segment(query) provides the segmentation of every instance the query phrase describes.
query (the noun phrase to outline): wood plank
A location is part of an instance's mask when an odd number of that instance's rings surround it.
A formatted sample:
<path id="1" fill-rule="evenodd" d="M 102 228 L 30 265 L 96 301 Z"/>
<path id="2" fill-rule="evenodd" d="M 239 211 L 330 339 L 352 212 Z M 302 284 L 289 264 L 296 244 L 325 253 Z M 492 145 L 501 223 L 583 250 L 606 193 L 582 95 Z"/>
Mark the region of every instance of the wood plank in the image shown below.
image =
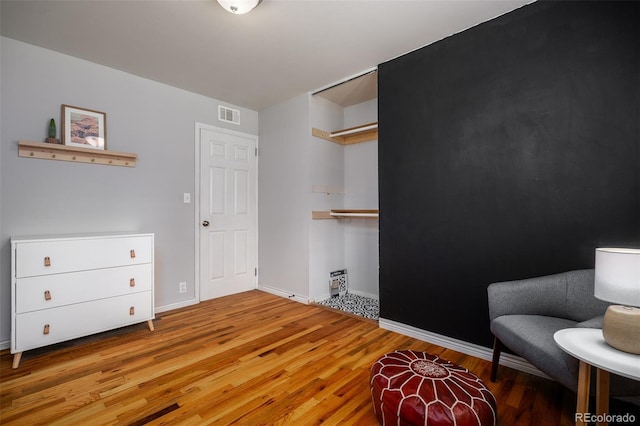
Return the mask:
<path id="1" fill-rule="evenodd" d="M 378 134 L 377 123 L 376 122 L 332 132 L 325 131 L 317 128 L 312 128 L 312 136 L 318 137 L 328 141 L 342 145 L 348 145 L 370 141 L 378 139 Z M 376 128 L 369 128 L 373 126 Z"/>
<path id="2" fill-rule="evenodd" d="M 359 134 L 369 132 L 377 129 L 378 123 L 376 122 L 372 122 L 364 124 L 343 129 L 334 131 L 330 133 L 332 137 L 343 137 L 349 135 Z"/>
<path id="3" fill-rule="evenodd" d="M 379 210 L 375 209 L 333 209 L 329 211 L 312 211 L 312 219 L 316 220 L 319 219 L 341 219 L 345 218 L 352 219 L 377 219 L 379 215 Z"/>
<path id="4" fill-rule="evenodd" d="M 0 422 L 4 425 L 42 424 L 231 424 L 377 424 L 369 391 L 369 368 L 378 357 L 393 350 L 409 348 L 432 353 L 468 368 L 479 376 L 497 397 L 499 425 L 572 424 L 576 396 L 557 383 L 502 367 L 497 383 L 488 382 L 492 363 L 379 328 L 376 322 L 297 302 L 258 291 L 250 291 L 159 314 L 154 322 L 156 331 L 150 334 L 145 323 L 25 353 L 19 370 L 11 370 L 11 355 L 5 350 L 0 355 Z"/>
<path id="5" fill-rule="evenodd" d="M 317 128 L 312 128 L 312 136 L 316 137 L 335 143 L 343 145 L 342 141 L 336 138 L 332 138 L 330 132 L 325 131 Z"/>
<path id="6" fill-rule="evenodd" d="M 37 142 L 21 140 L 18 144 L 18 153 L 19 157 L 65 161 L 107 165 L 127 167 L 135 167 L 137 158 L 137 154 L 88 148 L 77 147 L 55 144 Z"/>
<path id="7" fill-rule="evenodd" d="M 312 211 L 312 219 L 316 220 L 321 219 L 336 219 L 335 217 L 331 216 L 330 211 Z"/>
<path id="8" fill-rule="evenodd" d="M 371 130 L 363 133 L 345 136 L 337 137 L 333 137 L 341 140 L 342 145 L 349 145 L 354 144 L 376 140 L 378 139 L 378 131 L 376 128 L 375 130 Z"/>
<path id="9" fill-rule="evenodd" d="M 332 209 L 330 212 L 330 216 L 338 218 L 360 218 L 365 219 L 370 218 L 377 219 L 379 215 L 379 209 Z"/>

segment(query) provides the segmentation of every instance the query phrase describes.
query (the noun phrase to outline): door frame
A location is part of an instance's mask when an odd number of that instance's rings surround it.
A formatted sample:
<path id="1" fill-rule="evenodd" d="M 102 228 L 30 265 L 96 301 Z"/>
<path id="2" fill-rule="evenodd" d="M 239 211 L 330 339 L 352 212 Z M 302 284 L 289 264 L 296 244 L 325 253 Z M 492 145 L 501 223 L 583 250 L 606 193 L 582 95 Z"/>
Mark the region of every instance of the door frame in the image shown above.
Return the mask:
<path id="1" fill-rule="evenodd" d="M 257 154 L 259 141 L 258 135 L 228 129 L 199 122 L 195 122 L 194 146 L 195 156 L 195 182 L 193 202 L 194 210 L 195 257 L 195 281 L 194 286 L 196 303 L 201 303 L 200 257 L 200 185 L 201 167 L 200 144 L 200 131 L 204 129 L 235 136 L 251 138 L 255 139 L 256 155 L 255 185 L 256 209 L 255 221 L 256 237 L 255 257 L 257 266 L 259 264 L 258 249 L 259 245 L 258 212 L 258 195 L 259 191 L 258 182 L 259 158 Z M 258 288 L 258 279 L 259 275 L 255 275 L 255 288 Z"/>

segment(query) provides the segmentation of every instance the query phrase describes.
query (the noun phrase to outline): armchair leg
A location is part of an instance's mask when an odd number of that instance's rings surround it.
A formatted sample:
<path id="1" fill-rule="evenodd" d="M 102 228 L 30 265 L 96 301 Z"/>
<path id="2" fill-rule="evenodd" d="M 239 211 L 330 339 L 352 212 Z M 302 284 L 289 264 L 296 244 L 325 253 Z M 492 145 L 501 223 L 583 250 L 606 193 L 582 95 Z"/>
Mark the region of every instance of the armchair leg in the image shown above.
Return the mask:
<path id="1" fill-rule="evenodd" d="M 494 337 L 494 344 L 492 361 L 492 365 L 490 379 L 491 383 L 496 381 L 497 371 L 499 363 L 500 356 L 503 344 L 497 337 Z"/>

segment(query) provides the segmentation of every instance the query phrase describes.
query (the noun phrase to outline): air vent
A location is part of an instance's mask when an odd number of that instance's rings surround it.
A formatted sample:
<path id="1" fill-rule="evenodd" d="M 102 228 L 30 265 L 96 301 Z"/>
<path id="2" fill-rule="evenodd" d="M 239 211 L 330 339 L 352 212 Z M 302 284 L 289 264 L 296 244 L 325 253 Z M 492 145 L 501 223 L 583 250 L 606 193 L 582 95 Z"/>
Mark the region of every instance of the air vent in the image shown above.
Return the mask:
<path id="1" fill-rule="evenodd" d="M 218 117 L 219 121 L 221 121 L 238 125 L 240 124 L 240 111 L 235 109 L 230 108 L 225 106 L 219 105 L 218 108 Z"/>

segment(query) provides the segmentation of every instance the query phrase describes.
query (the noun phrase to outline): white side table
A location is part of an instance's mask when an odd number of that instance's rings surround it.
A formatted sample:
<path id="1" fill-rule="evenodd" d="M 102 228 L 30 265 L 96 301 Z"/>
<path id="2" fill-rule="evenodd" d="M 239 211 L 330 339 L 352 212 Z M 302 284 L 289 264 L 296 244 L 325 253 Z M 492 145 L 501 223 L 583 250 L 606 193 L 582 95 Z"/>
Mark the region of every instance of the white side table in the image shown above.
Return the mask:
<path id="1" fill-rule="evenodd" d="M 561 349 L 580 360 L 577 394 L 576 417 L 576 425 L 587 425 L 583 415 L 588 412 L 588 408 L 590 385 L 590 374 L 591 366 L 596 367 L 596 415 L 608 414 L 609 396 L 609 372 L 636 380 L 640 380 L 640 356 L 620 351 L 608 345 L 604 340 L 601 329 L 583 328 L 570 328 L 558 331 L 554 335 L 554 339 Z M 606 425 L 608 422 L 598 422 L 598 425 Z"/>

